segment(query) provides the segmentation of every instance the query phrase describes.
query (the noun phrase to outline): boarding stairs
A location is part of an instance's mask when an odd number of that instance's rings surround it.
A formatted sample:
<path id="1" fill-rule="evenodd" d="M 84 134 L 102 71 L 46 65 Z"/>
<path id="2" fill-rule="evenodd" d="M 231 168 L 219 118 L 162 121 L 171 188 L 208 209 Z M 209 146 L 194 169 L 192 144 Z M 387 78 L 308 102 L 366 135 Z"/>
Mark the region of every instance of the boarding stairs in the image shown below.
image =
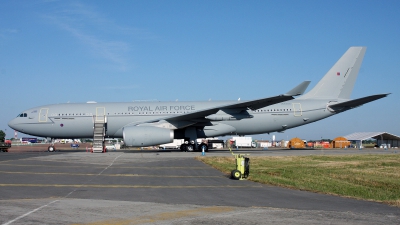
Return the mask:
<path id="1" fill-rule="evenodd" d="M 94 119 L 94 128 L 93 141 L 92 152 L 95 153 L 100 153 L 104 152 L 104 143 L 105 131 L 106 117 L 104 116 L 95 116 Z"/>

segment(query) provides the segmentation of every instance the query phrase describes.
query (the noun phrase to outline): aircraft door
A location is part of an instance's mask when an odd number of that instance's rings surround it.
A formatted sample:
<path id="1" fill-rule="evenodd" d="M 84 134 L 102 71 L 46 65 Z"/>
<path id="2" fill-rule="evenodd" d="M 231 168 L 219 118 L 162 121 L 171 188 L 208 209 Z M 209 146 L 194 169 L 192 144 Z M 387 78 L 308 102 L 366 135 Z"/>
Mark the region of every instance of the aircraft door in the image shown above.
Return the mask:
<path id="1" fill-rule="evenodd" d="M 96 107 L 96 114 L 95 121 L 98 122 L 106 122 L 105 119 L 105 107 Z"/>
<path id="2" fill-rule="evenodd" d="M 293 103 L 293 108 L 294 116 L 302 116 L 302 114 L 301 103 Z"/>
<path id="3" fill-rule="evenodd" d="M 39 122 L 47 122 L 47 118 L 48 110 L 50 109 L 46 108 L 41 108 L 39 114 Z"/>

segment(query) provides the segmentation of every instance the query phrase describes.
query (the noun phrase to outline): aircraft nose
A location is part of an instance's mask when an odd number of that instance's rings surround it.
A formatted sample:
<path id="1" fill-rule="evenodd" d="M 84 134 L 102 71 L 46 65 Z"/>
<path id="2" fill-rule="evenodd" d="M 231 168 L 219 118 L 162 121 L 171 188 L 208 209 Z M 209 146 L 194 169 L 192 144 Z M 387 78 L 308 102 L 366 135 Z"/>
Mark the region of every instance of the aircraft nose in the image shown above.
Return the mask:
<path id="1" fill-rule="evenodd" d="M 13 120 L 9 121 L 8 126 L 13 129 L 16 130 L 17 130 L 16 127 L 16 123 L 15 119 L 11 119 Z"/>

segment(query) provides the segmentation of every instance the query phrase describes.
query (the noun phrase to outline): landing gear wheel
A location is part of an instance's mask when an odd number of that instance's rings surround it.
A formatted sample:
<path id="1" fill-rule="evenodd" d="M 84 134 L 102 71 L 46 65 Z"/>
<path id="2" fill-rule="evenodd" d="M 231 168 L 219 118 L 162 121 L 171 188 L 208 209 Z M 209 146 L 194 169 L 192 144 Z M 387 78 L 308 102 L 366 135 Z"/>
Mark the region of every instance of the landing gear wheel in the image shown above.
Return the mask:
<path id="1" fill-rule="evenodd" d="M 180 149 L 182 152 L 186 152 L 186 144 L 181 144 Z"/>
<path id="2" fill-rule="evenodd" d="M 55 151 L 55 147 L 53 146 L 49 146 L 48 148 L 48 152 L 54 152 Z"/>
<path id="3" fill-rule="evenodd" d="M 241 172 L 238 170 L 232 170 L 231 173 L 231 178 L 237 180 L 239 180 L 241 177 Z"/>
<path id="4" fill-rule="evenodd" d="M 199 146 L 199 150 L 202 152 L 204 148 L 204 152 L 208 152 L 208 146 L 205 144 L 201 144 Z"/>
<path id="5" fill-rule="evenodd" d="M 194 145 L 190 144 L 186 145 L 186 151 L 191 152 L 195 151 L 194 150 Z"/>

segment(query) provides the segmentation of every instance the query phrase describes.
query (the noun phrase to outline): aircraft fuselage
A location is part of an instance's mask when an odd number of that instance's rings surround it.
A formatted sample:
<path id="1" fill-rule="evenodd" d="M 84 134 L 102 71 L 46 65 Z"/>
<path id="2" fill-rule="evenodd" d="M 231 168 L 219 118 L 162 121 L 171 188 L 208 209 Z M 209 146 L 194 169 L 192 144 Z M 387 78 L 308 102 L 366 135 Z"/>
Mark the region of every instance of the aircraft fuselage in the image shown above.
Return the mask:
<path id="1" fill-rule="evenodd" d="M 180 115 L 216 106 L 234 103 L 233 101 L 208 101 L 206 102 L 140 102 L 118 103 L 74 103 L 47 105 L 26 110 L 10 122 L 15 129 L 24 133 L 36 136 L 58 138 L 89 138 L 93 137 L 93 125 L 96 117 L 105 116 L 106 120 L 107 128 L 106 136 L 112 138 L 122 138 L 123 127 L 143 121 L 148 121 L 175 115 Z M 199 138 L 235 134 L 240 135 L 266 133 L 280 131 L 310 123 L 327 117 L 334 114 L 327 109 L 328 100 L 292 100 L 285 102 L 273 105 L 256 110 L 246 110 L 250 117 L 241 119 L 230 118 L 230 114 L 222 111 L 218 112 L 213 120 L 204 124 L 205 131 L 203 136 L 199 134 Z M 218 129 L 222 125 L 228 125 L 236 129 L 234 130 Z M 26 114 L 26 117 L 20 116 Z"/>

